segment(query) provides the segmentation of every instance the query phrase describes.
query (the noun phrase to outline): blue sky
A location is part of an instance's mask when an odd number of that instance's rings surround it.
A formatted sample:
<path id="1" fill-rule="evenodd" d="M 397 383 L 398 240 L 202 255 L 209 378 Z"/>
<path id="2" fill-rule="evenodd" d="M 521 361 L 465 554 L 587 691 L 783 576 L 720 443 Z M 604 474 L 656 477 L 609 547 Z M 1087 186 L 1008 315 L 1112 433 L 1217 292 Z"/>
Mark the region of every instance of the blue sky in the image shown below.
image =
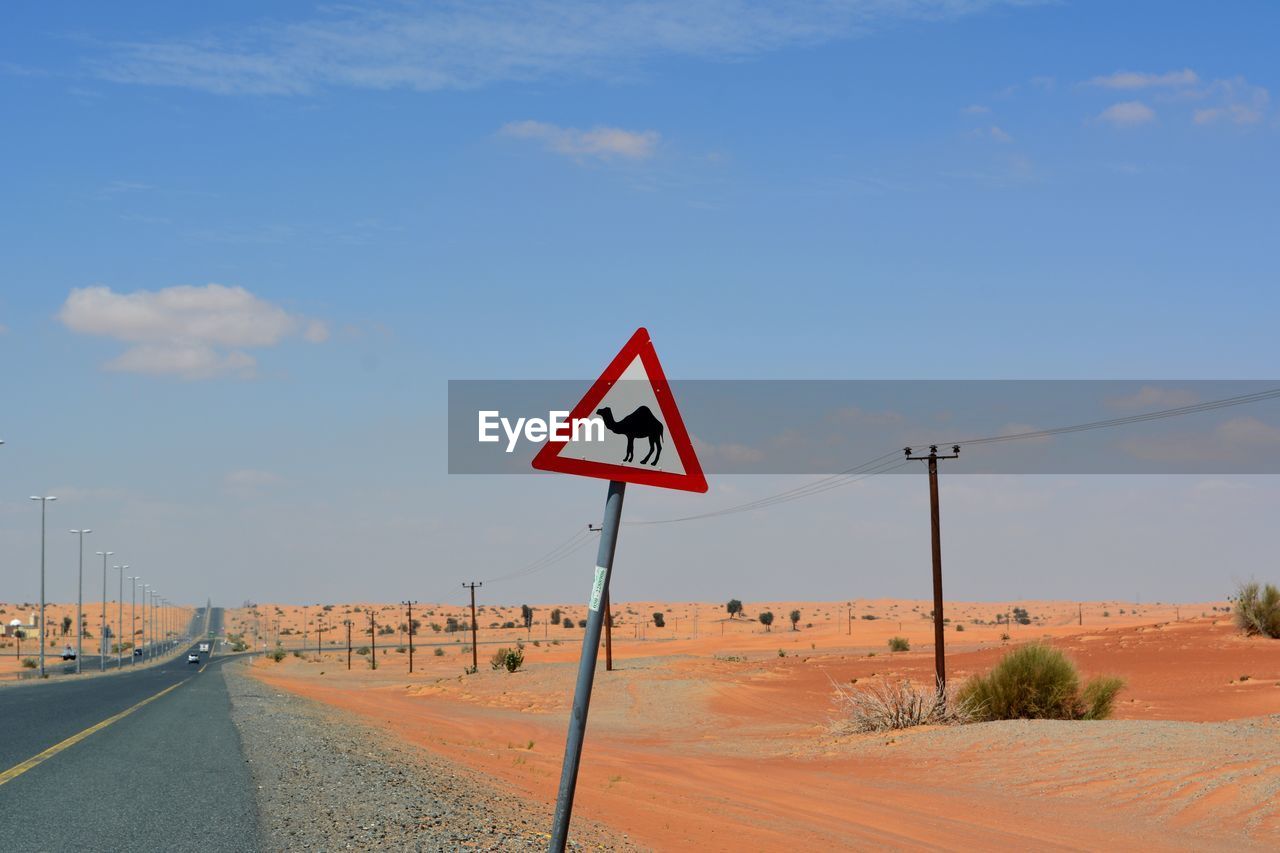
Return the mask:
<path id="1" fill-rule="evenodd" d="M 446 379 L 590 377 L 638 325 L 648 325 L 671 376 L 715 378 L 1267 378 L 1275 373 L 1277 140 L 1273 4 L 905 2 L 572 4 L 550 1 L 518 4 L 273 5 L 25 4 L 10 9 L 0 40 L 0 91 L 5 107 L 0 316 L 4 376 L 0 458 L 0 599 L 34 596 L 35 517 L 26 495 L 57 489 L 54 597 L 68 597 L 69 527 L 84 526 L 178 596 L 236 599 L 431 598 L 465 578 L 498 576 L 533 559 L 597 516 L 602 485 L 563 478 L 449 478 L 443 471 Z M 1166 598 L 1224 595 L 1225 577 L 1251 575 L 1265 545 L 1251 523 L 1275 514 L 1271 478 L 974 481 L 955 500 L 966 526 L 947 538 L 956 594 L 1102 596 L 1164 586 Z M 809 564 L 812 597 L 928 593 L 836 566 L 850 559 L 914 573 L 927 557 L 913 482 L 856 488 L 762 518 L 623 538 L 618 596 L 794 596 L 779 565 Z M 657 515 L 769 493 L 791 481 L 742 477 L 699 497 L 632 492 L 628 513 Z M 576 598 L 590 567 L 586 552 L 494 597 Z M 855 516 L 867 534 L 853 542 L 833 535 L 821 520 Z M 1061 533 L 1064 515 L 1077 545 L 1045 557 L 1036 544 Z M 1153 552 L 1114 522 L 1149 518 Z M 995 515 L 1010 490 L 1038 495 Z M 1060 577 L 1089 554 L 1097 569 Z M 139 327 L 139 304 L 160 319 Z"/>

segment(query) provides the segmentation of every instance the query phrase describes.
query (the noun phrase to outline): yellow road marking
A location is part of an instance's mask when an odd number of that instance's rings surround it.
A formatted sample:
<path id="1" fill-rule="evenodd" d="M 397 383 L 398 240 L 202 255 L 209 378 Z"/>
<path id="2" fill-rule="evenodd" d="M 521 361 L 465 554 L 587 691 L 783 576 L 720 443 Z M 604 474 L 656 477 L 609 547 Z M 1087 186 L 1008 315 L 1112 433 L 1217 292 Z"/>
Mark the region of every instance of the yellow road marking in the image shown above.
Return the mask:
<path id="1" fill-rule="evenodd" d="M 96 724 L 62 741 L 0 774 L 0 787 L 59 753 L 136 711 L 142 707 L 160 698 L 185 683 L 185 679 Z"/>

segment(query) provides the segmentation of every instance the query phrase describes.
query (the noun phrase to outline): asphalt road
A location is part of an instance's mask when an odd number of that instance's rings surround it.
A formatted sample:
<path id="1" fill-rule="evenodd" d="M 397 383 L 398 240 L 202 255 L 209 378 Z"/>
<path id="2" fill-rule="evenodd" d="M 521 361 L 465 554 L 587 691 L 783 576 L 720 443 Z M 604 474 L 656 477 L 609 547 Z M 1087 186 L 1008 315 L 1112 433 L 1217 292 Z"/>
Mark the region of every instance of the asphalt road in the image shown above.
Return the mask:
<path id="1" fill-rule="evenodd" d="M 258 838 L 252 782 L 230 714 L 230 702 L 221 669 L 231 658 L 203 654 L 200 664 L 187 664 L 185 653 L 171 663 L 105 676 L 15 684 L 0 689 L 0 717 L 5 735 L 0 740 L 0 826 L 6 847 L 23 850 L 202 851 L 257 850 Z M 210 636 L 221 634 L 222 610 L 214 608 L 209 617 Z M 97 730 L 91 729 L 123 712 L 122 716 Z M 39 760 L 50 747 L 58 751 Z"/>

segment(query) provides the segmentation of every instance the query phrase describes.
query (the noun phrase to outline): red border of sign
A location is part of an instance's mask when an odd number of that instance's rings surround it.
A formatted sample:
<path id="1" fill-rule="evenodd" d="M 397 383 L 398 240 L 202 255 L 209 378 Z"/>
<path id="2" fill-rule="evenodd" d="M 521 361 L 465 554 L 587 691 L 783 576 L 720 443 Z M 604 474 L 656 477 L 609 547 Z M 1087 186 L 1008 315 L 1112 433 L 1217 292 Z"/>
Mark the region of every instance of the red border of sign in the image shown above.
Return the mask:
<path id="1" fill-rule="evenodd" d="M 663 416 L 669 441 L 674 447 L 684 469 L 684 474 L 570 458 L 559 455 L 570 442 L 548 440 L 533 459 L 532 465 L 535 469 L 680 490 L 704 493 L 708 490 L 708 485 L 646 328 L 641 327 L 632 336 L 570 413 L 569 421 L 591 417 L 600 402 L 637 356 L 641 359 Z"/>

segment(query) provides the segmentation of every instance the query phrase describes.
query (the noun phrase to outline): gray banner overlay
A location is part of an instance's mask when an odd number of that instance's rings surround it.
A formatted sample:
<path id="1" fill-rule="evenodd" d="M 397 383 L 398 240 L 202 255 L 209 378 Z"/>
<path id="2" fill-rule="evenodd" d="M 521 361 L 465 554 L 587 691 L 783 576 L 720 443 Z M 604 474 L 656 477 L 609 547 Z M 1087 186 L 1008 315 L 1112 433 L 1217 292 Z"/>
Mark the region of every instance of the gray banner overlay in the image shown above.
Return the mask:
<path id="1" fill-rule="evenodd" d="M 1280 380 L 910 380 L 672 380 L 672 391 L 706 474 L 834 474 L 869 465 L 879 471 L 910 471 L 910 467 L 895 468 L 905 446 L 926 454 L 931 443 L 950 454 L 953 443 L 961 445 L 960 458 L 947 463 L 947 474 L 1280 474 Z M 570 410 L 593 383 L 586 380 L 453 380 L 448 383 L 448 471 L 452 474 L 532 474 L 530 461 L 541 445 L 522 434 L 513 441 L 496 419 L 502 417 L 513 427 L 520 418 L 547 420 L 550 412 Z M 500 413 L 489 418 L 495 441 L 479 441 L 480 412 Z"/>

